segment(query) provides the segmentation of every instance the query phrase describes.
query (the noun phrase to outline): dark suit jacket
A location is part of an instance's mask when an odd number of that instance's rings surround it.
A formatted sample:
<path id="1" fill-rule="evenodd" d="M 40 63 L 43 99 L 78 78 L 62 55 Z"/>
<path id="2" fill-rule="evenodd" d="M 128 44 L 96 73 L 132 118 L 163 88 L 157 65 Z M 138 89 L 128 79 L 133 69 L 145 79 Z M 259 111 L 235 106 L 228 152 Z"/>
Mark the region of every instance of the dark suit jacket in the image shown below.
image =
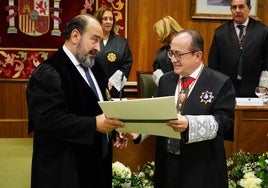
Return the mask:
<path id="1" fill-rule="evenodd" d="M 241 51 L 239 45 L 238 38 L 235 30 L 233 21 L 229 21 L 216 29 L 210 50 L 209 55 L 208 62 L 208 66 L 221 72 L 231 77 L 233 83 L 235 87 L 238 97 L 256 97 L 255 92 L 255 87 L 258 86 L 259 82 L 260 75 L 262 70 L 268 70 L 268 28 L 264 25 L 251 18 L 250 17 L 246 32 L 242 42 L 243 62 L 243 72 L 241 84 L 240 88 L 238 87 L 237 78 L 237 67 L 239 60 Z"/>
<path id="2" fill-rule="evenodd" d="M 181 168 L 177 170 L 181 173 L 179 177 L 182 183 L 182 188 L 227 188 L 228 179 L 227 176 L 225 153 L 223 142 L 227 132 L 233 132 L 235 99 L 235 92 L 231 80 L 223 74 L 204 67 L 194 87 L 189 96 L 184 103 L 182 107 L 182 115 L 213 115 L 218 123 L 219 127 L 217 135 L 214 139 L 205 141 L 186 144 L 185 141 L 188 136 L 188 130 L 182 133 L 181 148 Z M 156 168 L 155 172 L 156 188 L 160 188 L 165 187 L 163 180 L 164 175 L 163 172 L 165 157 L 167 152 L 166 149 L 166 138 L 162 137 L 157 137 L 156 150 Z M 173 72 L 168 72 L 160 78 L 159 86 L 155 97 L 170 96 L 174 95 L 177 83 L 178 83 L 178 76 Z M 207 103 L 201 102 L 202 93 L 207 92 L 205 91 L 212 92 L 212 101 Z"/>
<path id="3" fill-rule="evenodd" d="M 163 46 L 157 51 L 156 56 L 156 57 L 153 63 L 153 70 L 156 71 L 157 69 L 161 69 L 163 73 L 165 73 L 173 70 L 173 65 L 170 59 L 167 55 L 168 50 L 170 49 L 170 46 Z"/>
<path id="4" fill-rule="evenodd" d="M 38 66 L 30 78 L 27 88 L 27 99 L 29 110 L 29 131 L 34 131 L 34 138 L 32 168 L 32 188 L 36 187 L 41 188 L 68 188 L 101 187 L 106 188 L 111 187 L 111 143 L 110 146 L 110 152 L 106 158 L 102 160 L 102 150 L 103 134 L 96 131 L 96 121 L 95 116 L 102 113 L 96 97 L 91 89 L 64 52 L 61 47 L 56 53 L 47 60 Z M 105 89 L 107 86 L 107 80 L 103 78 L 103 73 L 101 68 L 95 65 L 92 69 L 105 99 Z"/>

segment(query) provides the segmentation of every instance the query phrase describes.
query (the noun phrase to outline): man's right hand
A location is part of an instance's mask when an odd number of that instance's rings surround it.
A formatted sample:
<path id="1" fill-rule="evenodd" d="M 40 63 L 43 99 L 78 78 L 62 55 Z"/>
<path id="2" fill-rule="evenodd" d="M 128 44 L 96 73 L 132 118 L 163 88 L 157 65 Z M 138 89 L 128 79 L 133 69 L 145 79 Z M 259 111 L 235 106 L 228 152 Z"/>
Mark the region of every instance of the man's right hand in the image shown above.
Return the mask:
<path id="1" fill-rule="evenodd" d="M 104 133 L 108 133 L 115 129 L 119 128 L 124 127 L 124 123 L 123 122 L 118 120 L 119 119 L 109 118 L 108 118 L 103 114 L 96 116 L 96 127 L 97 131 Z"/>

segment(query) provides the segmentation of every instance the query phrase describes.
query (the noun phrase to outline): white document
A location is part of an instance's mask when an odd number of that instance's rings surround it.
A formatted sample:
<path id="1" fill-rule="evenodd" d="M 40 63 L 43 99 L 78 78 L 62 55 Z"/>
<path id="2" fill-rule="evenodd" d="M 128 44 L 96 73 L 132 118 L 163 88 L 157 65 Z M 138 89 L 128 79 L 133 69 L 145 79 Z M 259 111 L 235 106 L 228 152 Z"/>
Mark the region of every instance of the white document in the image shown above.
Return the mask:
<path id="1" fill-rule="evenodd" d="M 125 127 L 117 129 L 117 131 L 122 132 L 138 133 L 176 138 L 179 139 L 180 137 L 180 133 L 174 131 L 170 126 L 166 125 L 167 121 L 173 119 L 177 119 L 177 112 L 176 107 L 175 100 L 174 96 L 170 97 L 166 97 L 152 98 L 129 100 L 119 101 L 103 101 L 99 102 L 100 105 L 105 115 L 110 118 L 115 118 L 119 119 L 125 123 Z"/>
<path id="2" fill-rule="evenodd" d="M 122 78 L 122 73 L 123 75 L 122 71 L 118 70 L 109 78 L 109 80 L 117 90 L 118 91 L 120 91 L 125 85 L 127 81 L 127 79 L 124 74 L 123 79 Z"/>

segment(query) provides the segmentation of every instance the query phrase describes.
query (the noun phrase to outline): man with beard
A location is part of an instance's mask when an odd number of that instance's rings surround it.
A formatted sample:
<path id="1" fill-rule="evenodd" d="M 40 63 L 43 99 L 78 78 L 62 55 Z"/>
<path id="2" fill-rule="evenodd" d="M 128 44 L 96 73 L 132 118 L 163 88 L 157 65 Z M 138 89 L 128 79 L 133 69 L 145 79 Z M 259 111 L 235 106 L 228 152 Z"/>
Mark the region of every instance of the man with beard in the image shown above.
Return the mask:
<path id="1" fill-rule="evenodd" d="M 107 100 L 105 93 L 108 82 L 99 66 L 94 64 L 94 59 L 95 55 L 100 49 L 99 43 L 103 36 L 102 28 L 96 19 L 88 15 L 79 15 L 74 18 L 68 23 L 64 33 L 65 41 L 64 45 L 54 54 L 40 65 L 33 73 L 29 81 L 26 92 L 29 111 L 29 132 L 34 131 L 34 137 L 32 165 L 31 188 L 82 188 L 89 187 L 108 188 L 112 187 L 112 143 L 108 136 L 109 132 L 124 125 L 120 120 L 106 118 L 97 102 Z M 116 146 L 121 148 L 126 146 L 126 143 L 121 143 L 115 142 Z M 89 75 L 92 77 L 93 83 L 88 80 Z M 96 94 L 93 90 L 95 84 Z"/>

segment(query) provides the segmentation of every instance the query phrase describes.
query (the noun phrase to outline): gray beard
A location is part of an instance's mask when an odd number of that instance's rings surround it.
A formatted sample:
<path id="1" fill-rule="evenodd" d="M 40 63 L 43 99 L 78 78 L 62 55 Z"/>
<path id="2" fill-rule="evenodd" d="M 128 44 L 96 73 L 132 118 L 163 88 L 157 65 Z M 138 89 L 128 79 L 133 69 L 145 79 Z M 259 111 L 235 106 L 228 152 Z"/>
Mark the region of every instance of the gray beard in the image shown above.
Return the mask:
<path id="1" fill-rule="evenodd" d="M 85 67 L 92 68 L 93 67 L 95 63 L 95 59 L 94 58 L 90 58 L 84 57 L 80 63 Z"/>

